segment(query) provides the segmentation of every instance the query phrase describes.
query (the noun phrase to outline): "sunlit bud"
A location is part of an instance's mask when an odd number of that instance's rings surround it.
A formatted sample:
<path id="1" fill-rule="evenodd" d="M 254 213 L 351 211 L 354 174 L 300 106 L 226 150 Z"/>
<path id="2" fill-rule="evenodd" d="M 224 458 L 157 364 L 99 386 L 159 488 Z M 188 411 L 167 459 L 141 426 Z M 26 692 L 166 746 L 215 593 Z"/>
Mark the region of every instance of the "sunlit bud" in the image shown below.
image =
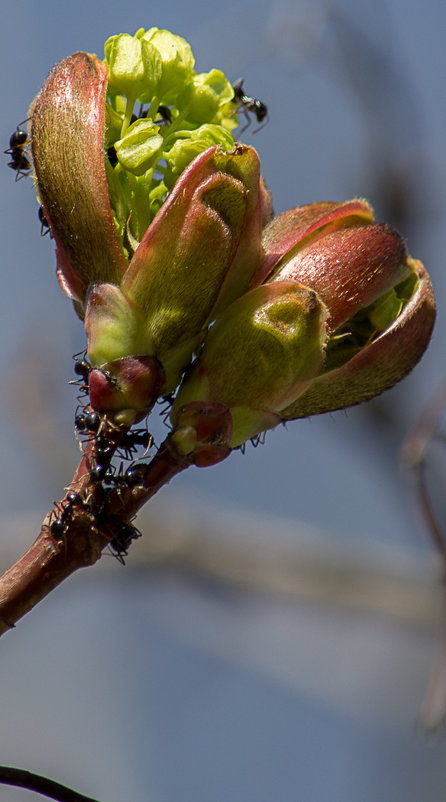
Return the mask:
<path id="1" fill-rule="evenodd" d="M 207 467 L 215 464 L 226 458 L 231 452 L 230 444 L 232 432 L 232 418 L 228 409 L 223 405 L 216 403 L 199 401 L 189 403 L 177 408 L 175 429 L 170 437 L 171 442 L 180 456 L 189 458 L 197 467 Z"/>
<path id="2" fill-rule="evenodd" d="M 146 31 L 138 31 L 136 36 L 141 38 L 141 42 L 149 42 L 158 52 L 161 58 L 162 74 L 157 90 L 157 95 L 163 98 L 164 102 L 168 104 L 175 99 L 186 83 L 192 77 L 195 60 L 190 46 L 185 39 L 168 31 L 153 27 Z"/>
<path id="3" fill-rule="evenodd" d="M 230 446 L 235 447 L 264 430 L 275 426 L 281 419 L 280 411 L 302 394 L 319 370 L 322 363 L 327 334 L 326 327 L 326 309 L 314 291 L 292 282 L 281 282 L 274 284 L 261 286 L 245 294 L 222 313 L 210 330 L 198 362 L 184 380 L 174 404 L 171 417 L 174 426 L 178 426 L 178 411 L 190 402 L 206 400 L 222 404 L 230 410 L 233 424 Z"/>
<path id="4" fill-rule="evenodd" d="M 152 345 L 152 353 L 159 358 L 166 372 L 167 391 L 177 385 L 181 374 L 204 335 L 206 327 L 218 311 L 247 289 L 253 280 L 259 265 L 263 189 L 260 183 L 260 167 L 257 155 L 251 148 L 240 146 L 227 155 L 212 148 L 199 155 L 181 175 L 168 199 L 147 231 L 132 260 L 121 284 L 122 291 L 142 312 L 145 322 L 145 337 Z"/>
<path id="5" fill-rule="evenodd" d="M 230 101 L 234 94 L 232 86 L 221 70 L 213 69 L 209 72 L 195 75 L 192 80 L 178 97 L 178 105 L 187 120 L 201 124 L 214 122 L 214 118 L 219 114 L 220 108 Z"/>
<path id="6" fill-rule="evenodd" d="M 147 103 L 151 101 L 156 91 L 162 75 L 162 60 L 158 50 L 145 39 L 132 36 L 128 34 L 121 34 L 110 37 L 105 43 L 104 51 L 108 68 L 109 85 L 118 92 L 141 103 Z"/>
<path id="7" fill-rule="evenodd" d="M 129 425 L 149 412 L 160 393 L 165 377 L 161 366 L 155 358 L 147 356 L 120 358 L 98 368 L 94 368 L 90 373 L 89 382 L 90 403 L 95 410 L 115 413 L 114 417 L 116 422 L 121 422 Z"/>
<path id="8" fill-rule="evenodd" d="M 301 207 L 279 215 L 263 231 L 264 257 L 264 274 L 269 274 L 268 283 L 296 280 L 315 290 L 329 310 L 328 325 L 330 334 L 321 375 L 314 380 L 307 391 L 280 413 L 284 419 L 306 416 L 345 407 L 369 399 L 392 386 L 409 372 L 421 357 L 429 341 L 435 317 L 435 306 L 430 280 L 421 262 L 410 258 L 400 235 L 387 225 L 374 223 L 370 207 L 363 201 L 352 201 L 344 204 L 324 203 Z"/>
<path id="9" fill-rule="evenodd" d="M 94 55 L 78 52 L 57 63 L 30 109 L 30 137 L 38 198 L 56 243 L 58 277 L 63 289 L 74 301 L 78 315 L 84 317 L 86 296 L 90 285 L 104 282 L 119 285 L 132 257 L 180 174 L 198 154 L 216 144 L 229 152 L 234 148 L 234 141 L 226 124 L 230 112 L 222 112 L 232 88 L 219 69 L 197 76 L 194 71 L 194 59 L 189 44 L 179 36 L 153 28 L 147 31 L 140 29 L 135 36 L 124 34 L 110 37 L 105 44 L 105 63 Z M 186 108 L 179 109 L 179 96 L 185 93 L 190 95 L 189 106 L 197 120 L 186 120 Z M 262 190 L 261 203 L 267 194 Z"/>
<path id="10" fill-rule="evenodd" d="M 56 65 L 48 77 L 42 90 L 31 107 L 31 135 L 33 160 L 39 196 L 56 242 L 57 266 L 58 277 L 64 291 L 71 297 L 83 302 L 89 285 L 101 281 L 119 284 L 127 266 L 123 251 L 119 242 L 108 195 L 104 155 L 105 103 L 107 84 L 107 68 L 96 56 L 78 52 Z"/>

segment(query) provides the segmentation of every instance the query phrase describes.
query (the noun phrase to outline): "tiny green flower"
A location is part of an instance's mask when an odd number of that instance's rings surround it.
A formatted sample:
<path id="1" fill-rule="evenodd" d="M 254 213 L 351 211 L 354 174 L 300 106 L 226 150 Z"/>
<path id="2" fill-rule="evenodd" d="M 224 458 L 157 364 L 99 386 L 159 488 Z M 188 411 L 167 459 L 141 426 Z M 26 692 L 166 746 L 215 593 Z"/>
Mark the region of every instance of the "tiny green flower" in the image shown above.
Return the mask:
<path id="1" fill-rule="evenodd" d="M 154 163 L 159 157 L 159 153 L 163 146 L 163 138 L 159 133 L 160 128 L 151 120 L 146 119 L 142 119 L 134 122 L 127 130 L 125 137 L 115 142 L 114 145 L 117 157 L 123 168 L 129 172 L 137 176 L 142 176 Z"/>
<path id="2" fill-rule="evenodd" d="M 141 42 L 148 42 L 156 49 L 160 56 L 162 67 L 162 74 L 157 88 L 158 94 L 167 105 L 174 103 L 185 84 L 192 79 L 195 60 L 190 46 L 185 39 L 166 30 L 159 30 L 155 26 L 146 31 L 140 29 L 137 33 L 135 38 L 139 38 Z"/>
<path id="3" fill-rule="evenodd" d="M 178 98 L 178 105 L 187 120 L 192 123 L 221 122 L 225 116 L 222 109 L 233 97 L 233 88 L 221 70 L 213 69 L 209 72 L 194 75 L 192 79 L 185 87 Z"/>
<path id="4" fill-rule="evenodd" d="M 105 44 L 104 49 L 108 71 L 109 89 L 121 94 L 132 100 L 134 105 L 136 100 L 143 104 L 151 101 L 162 77 L 162 58 L 157 49 L 146 40 L 126 34 L 109 37 Z"/>

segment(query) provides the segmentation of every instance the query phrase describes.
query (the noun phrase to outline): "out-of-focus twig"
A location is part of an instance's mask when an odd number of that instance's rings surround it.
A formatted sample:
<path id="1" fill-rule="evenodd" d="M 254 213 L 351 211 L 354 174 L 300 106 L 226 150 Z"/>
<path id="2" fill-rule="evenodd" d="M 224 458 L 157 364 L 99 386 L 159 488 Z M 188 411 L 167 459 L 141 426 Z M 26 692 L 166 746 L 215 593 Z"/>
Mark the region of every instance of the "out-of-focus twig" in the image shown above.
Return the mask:
<path id="1" fill-rule="evenodd" d="M 0 766 L 0 783 L 16 787 L 24 788 L 60 802 L 99 802 L 92 798 L 81 794 L 59 783 L 47 778 L 29 771 L 13 767 L 4 766 Z"/>
<path id="2" fill-rule="evenodd" d="M 403 473 L 414 485 L 417 499 L 427 530 L 440 554 L 446 566 L 446 542 L 445 537 L 434 511 L 427 487 L 425 470 L 426 466 L 425 458 L 427 450 L 432 440 L 436 438 L 439 425 L 446 406 L 446 381 L 444 381 L 429 401 L 416 422 L 405 438 L 401 451 L 401 464 Z"/>
<path id="3" fill-rule="evenodd" d="M 403 472 L 411 481 L 422 516 L 424 524 L 442 558 L 443 563 L 442 602 L 438 617 L 437 651 L 434 659 L 428 686 L 420 713 L 420 724 L 424 729 L 433 730 L 442 725 L 446 718 L 446 538 L 433 507 L 426 482 L 426 454 L 431 441 L 444 438 L 439 428 L 446 406 L 446 380 L 444 380 L 423 410 L 420 416 L 406 437 L 401 450 L 401 463 Z"/>

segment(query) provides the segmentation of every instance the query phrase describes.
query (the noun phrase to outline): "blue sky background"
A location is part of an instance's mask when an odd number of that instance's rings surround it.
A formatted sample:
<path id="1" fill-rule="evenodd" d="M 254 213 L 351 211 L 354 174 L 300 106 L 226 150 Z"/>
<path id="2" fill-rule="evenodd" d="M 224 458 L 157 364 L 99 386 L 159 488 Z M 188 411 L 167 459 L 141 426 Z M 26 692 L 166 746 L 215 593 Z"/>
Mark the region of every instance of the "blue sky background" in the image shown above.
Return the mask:
<path id="1" fill-rule="evenodd" d="M 155 802 L 305 800 L 441 802 L 446 779 L 443 742 L 419 739 L 412 727 L 433 647 L 430 634 L 314 607 L 264 599 L 230 599 L 173 576 L 132 582 L 131 556 L 127 575 L 93 568 L 88 579 L 76 577 L 41 605 L 1 642 L 0 761 L 45 772 L 107 802 L 123 799 Z M 379 218 L 392 222 L 407 239 L 409 249 L 431 272 L 440 308 L 431 348 L 408 379 L 377 401 L 346 412 L 294 423 L 268 434 L 264 447 L 239 453 L 212 469 L 187 471 L 160 494 L 160 509 L 174 507 L 186 519 L 231 523 L 231 536 L 237 538 L 237 520 L 255 520 L 259 530 L 277 519 L 277 538 L 282 518 L 298 537 L 304 525 L 326 534 L 327 548 L 342 550 L 361 543 L 398 551 L 423 564 L 429 552 L 398 474 L 398 450 L 403 436 L 444 376 L 445 313 L 446 107 L 444 100 L 446 10 L 440 0 L 379 0 L 374 4 L 344 0 L 148 3 L 23 1 L 2 9 L 0 64 L 3 86 L 1 137 L 4 147 L 54 63 L 78 49 L 102 54 L 104 40 L 111 34 L 156 25 L 182 35 L 192 44 L 198 71 L 218 67 L 269 105 L 269 123 L 260 133 L 243 137 L 258 150 L 277 212 L 311 201 L 369 197 Z M 41 518 L 72 475 L 80 453 L 71 431 L 76 395 L 67 383 L 72 376 L 72 354 L 84 348 L 83 330 L 57 284 L 51 241 L 41 238 L 31 180 L 16 182 L 5 161 L 0 180 L 3 265 L 0 434 L 2 445 L 0 496 L 5 546 L 14 557 L 14 515 L 27 516 L 29 527 L 17 537 L 21 545 L 35 538 Z"/>

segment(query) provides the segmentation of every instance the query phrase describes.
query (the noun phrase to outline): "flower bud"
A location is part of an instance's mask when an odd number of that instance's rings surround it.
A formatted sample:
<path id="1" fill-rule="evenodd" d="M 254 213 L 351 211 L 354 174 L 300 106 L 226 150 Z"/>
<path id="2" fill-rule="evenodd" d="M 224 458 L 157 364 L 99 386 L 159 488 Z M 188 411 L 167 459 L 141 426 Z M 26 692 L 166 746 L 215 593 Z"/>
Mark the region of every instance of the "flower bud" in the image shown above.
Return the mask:
<path id="1" fill-rule="evenodd" d="M 229 410 L 223 405 L 216 403 L 199 401 L 189 403 L 177 409 L 175 430 L 170 436 L 170 440 L 180 457 L 185 457 L 192 461 L 197 467 L 206 467 L 216 464 L 226 458 L 231 453 L 230 443 L 232 431 L 232 419 Z"/>
<path id="2" fill-rule="evenodd" d="M 158 50 L 145 39 L 132 36 L 128 34 L 121 34 L 110 37 L 105 43 L 104 51 L 108 67 L 108 78 L 110 87 L 118 92 L 142 103 L 150 102 L 155 94 L 162 74 L 162 60 Z"/>
<path id="3" fill-rule="evenodd" d="M 236 301 L 219 316 L 209 332 L 199 360 L 181 386 L 172 410 L 172 423 L 178 426 L 178 411 L 192 402 L 205 400 L 222 404 L 230 410 L 233 424 L 230 446 L 235 447 L 264 430 L 275 426 L 281 420 L 280 411 L 303 393 L 320 368 L 323 359 L 326 336 L 326 310 L 314 291 L 292 282 L 280 282 L 251 290 Z"/>
<path id="4" fill-rule="evenodd" d="M 118 238 L 109 200 L 104 157 L 105 103 L 107 84 L 107 67 L 93 55 L 78 52 L 56 65 L 30 109 L 32 152 L 39 197 L 56 243 L 57 273 L 63 290 L 72 298 L 82 302 L 90 284 L 103 281 L 119 284 L 127 266 Z"/>
<path id="5" fill-rule="evenodd" d="M 219 145 L 231 152 L 235 144 L 228 127 L 229 112 L 222 111 L 232 87 L 219 70 L 197 76 L 193 70 L 194 60 L 189 44 L 181 37 L 153 28 L 147 31 L 140 29 L 135 36 L 124 34 L 110 37 L 105 44 L 105 62 L 100 62 L 96 56 L 79 52 L 65 59 L 55 66 L 30 110 L 32 151 L 38 196 L 56 243 L 58 277 L 64 291 L 75 301 L 78 314 L 83 318 L 89 285 L 104 282 L 118 285 L 146 231 L 181 173 L 198 154 L 212 146 Z M 187 94 L 193 119 L 186 120 L 187 108 L 180 108 L 179 96 Z M 135 101 L 150 104 L 146 111 L 139 107 L 139 118 L 135 118 Z"/>
<path id="6" fill-rule="evenodd" d="M 127 129 L 125 137 L 116 141 L 114 145 L 120 164 L 128 171 L 137 176 L 141 176 L 156 162 L 159 157 L 159 152 L 163 144 L 163 138 L 159 133 L 159 127 L 151 120 L 143 119 L 138 120 Z"/>
<path id="7" fill-rule="evenodd" d="M 430 280 L 421 262 L 409 258 L 401 236 L 388 226 L 374 223 L 370 207 L 363 201 L 353 201 L 343 204 L 313 204 L 281 214 L 264 229 L 263 238 L 265 253 L 263 271 L 269 273 L 268 283 L 291 281 L 301 282 L 315 290 L 327 307 L 329 336 L 323 367 L 306 392 L 280 412 L 283 419 L 292 419 L 346 407 L 367 400 L 392 386 L 409 372 L 421 357 L 428 344 L 435 317 L 435 305 Z"/>
<path id="8" fill-rule="evenodd" d="M 121 284 L 122 291 L 144 314 L 147 340 L 153 344 L 153 353 L 160 359 L 166 372 L 168 391 L 175 387 L 193 351 L 200 343 L 206 328 L 218 310 L 226 306 L 239 294 L 248 288 L 258 268 L 262 206 L 259 164 L 258 157 L 252 149 L 241 146 L 229 154 L 220 153 L 213 148 L 198 156 L 182 174 L 170 196 L 147 231 L 132 260 Z"/>
<path id="9" fill-rule="evenodd" d="M 164 102 L 168 104 L 175 99 L 177 94 L 192 77 L 195 60 L 190 46 L 185 39 L 168 31 L 154 27 L 144 32 L 142 28 L 135 36 L 141 36 L 141 42 L 149 42 L 160 54 L 162 66 L 162 75 L 157 90 L 158 96 L 163 98 Z"/>
<path id="10" fill-rule="evenodd" d="M 213 69 L 209 72 L 195 75 L 192 80 L 178 97 L 178 105 L 187 120 L 201 124 L 214 122 L 216 116 L 218 120 L 220 108 L 232 99 L 234 92 L 233 88 L 221 70 Z"/>
<path id="11" fill-rule="evenodd" d="M 86 53 L 77 53 L 55 66 L 32 109 L 32 144 L 38 192 L 56 242 L 59 280 L 65 292 L 75 301 L 77 313 L 84 319 L 88 338 L 88 353 L 93 365 L 111 374 L 110 364 L 126 358 L 149 356 L 161 360 L 165 377 L 164 394 L 174 390 L 213 317 L 253 283 L 260 264 L 261 229 L 270 210 L 269 195 L 261 180 L 259 160 L 254 150 L 241 145 L 234 148 L 230 132 L 218 122 L 204 121 L 206 109 L 213 121 L 222 118 L 218 109 L 226 104 L 233 90 L 220 71 L 194 76 L 192 51 L 184 40 L 165 31 L 140 29 L 134 37 L 125 34 L 110 38 L 105 45 L 106 65 Z M 197 120 L 185 123 L 187 110 L 173 105 L 165 124 L 157 118 L 160 102 L 170 98 L 175 86 L 177 94 L 190 97 L 188 107 Z M 150 104 L 147 114 L 131 122 L 135 97 Z M 161 158 L 164 162 L 162 179 L 152 180 Z M 223 141 L 228 153 L 215 145 Z"/>
<path id="12" fill-rule="evenodd" d="M 429 278 L 421 263 L 408 257 L 402 238 L 388 226 L 374 223 L 370 207 L 363 201 L 352 201 L 344 204 L 324 203 L 302 207 L 280 215 L 265 227 L 262 238 L 264 249 L 259 275 L 269 281 L 240 297 L 218 317 L 208 334 L 200 357 L 181 385 L 170 416 L 175 428 L 178 424 L 178 410 L 204 400 L 225 405 L 231 412 L 233 427 L 230 443 L 233 447 L 282 421 L 337 409 L 358 403 L 384 391 L 405 376 L 418 361 L 428 344 L 435 316 L 435 306 Z"/>
<path id="13" fill-rule="evenodd" d="M 232 150 L 233 142 L 231 134 L 220 126 L 212 124 L 204 124 L 194 130 L 181 132 L 175 143 L 166 155 L 166 162 L 171 172 L 172 178 L 176 178 L 188 165 L 192 160 L 202 152 L 210 147 L 221 145 L 223 149 L 228 151 Z"/>
<path id="14" fill-rule="evenodd" d="M 93 409 L 100 411 L 113 412 L 115 422 L 125 424 L 129 426 L 149 413 L 160 392 L 165 379 L 164 373 L 158 361 L 154 357 L 143 356 L 139 357 L 129 357 L 115 360 L 108 363 L 99 368 L 93 368 L 90 373 L 89 380 L 89 387 L 90 403 Z"/>
<path id="15" fill-rule="evenodd" d="M 289 420 L 339 409 L 366 401 L 392 387 L 409 373 L 421 358 L 429 342 L 435 318 L 435 302 L 429 277 L 420 261 L 406 257 L 410 275 L 381 299 L 362 310 L 331 336 L 328 346 L 324 369 L 302 396 L 282 411 L 282 419 Z M 391 317 L 380 320 L 380 312 L 387 307 L 391 312 Z"/>

